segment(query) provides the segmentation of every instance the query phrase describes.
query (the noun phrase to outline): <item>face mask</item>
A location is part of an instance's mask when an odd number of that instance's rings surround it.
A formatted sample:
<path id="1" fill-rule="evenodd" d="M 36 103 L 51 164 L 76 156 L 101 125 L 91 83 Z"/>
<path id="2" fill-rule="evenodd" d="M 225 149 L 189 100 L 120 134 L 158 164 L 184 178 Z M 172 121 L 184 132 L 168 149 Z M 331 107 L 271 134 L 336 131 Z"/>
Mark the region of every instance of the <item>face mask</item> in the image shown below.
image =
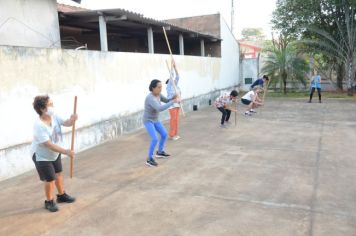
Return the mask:
<path id="1" fill-rule="evenodd" d="M 48 107 L 47 110 L 46 114 L 50 116 L 53 116 L 54 114 L 54 108 L 52 107 Z"/>

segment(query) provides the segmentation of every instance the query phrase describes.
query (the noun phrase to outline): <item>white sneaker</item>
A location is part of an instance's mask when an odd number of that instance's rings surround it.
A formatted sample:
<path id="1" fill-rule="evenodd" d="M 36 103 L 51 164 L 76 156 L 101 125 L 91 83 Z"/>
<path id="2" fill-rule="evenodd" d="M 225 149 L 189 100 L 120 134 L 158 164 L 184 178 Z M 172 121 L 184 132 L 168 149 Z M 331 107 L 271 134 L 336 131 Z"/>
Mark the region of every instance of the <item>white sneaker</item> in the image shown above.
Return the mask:
<path id="1" fill-rule="evenodd" d="M 180 136 L 174 136 L 172 139 L 172 140 L 177 141 L 179 138 L 180 140 Z"/>
<path id="2" fill-rule="evenodd" d="M 250 113 L 257 113 L 257 111 L 256 111 L 252 109 L 251 108 Z"/>
<path id="3" fill-rule="evenodd" d="M 245 116 L 252 116 L 251 112 L 247 111 L 245 112 Z"/>

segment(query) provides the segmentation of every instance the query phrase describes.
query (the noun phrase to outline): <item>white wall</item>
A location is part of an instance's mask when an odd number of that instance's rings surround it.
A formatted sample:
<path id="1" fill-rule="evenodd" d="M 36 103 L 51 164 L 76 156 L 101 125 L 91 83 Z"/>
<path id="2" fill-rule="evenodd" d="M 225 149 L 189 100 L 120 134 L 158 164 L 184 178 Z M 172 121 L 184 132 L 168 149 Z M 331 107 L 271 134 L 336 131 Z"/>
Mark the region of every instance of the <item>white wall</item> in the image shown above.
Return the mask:
<path id="1" fill-rule="evenodd" d="M 233 81 L 234 85 L 238 85 L 239 81 L 239 55 L 240 57 L 239 49 L 239 45 L 238 43 L 224 19 L 222 17 L 220 18 L 221 36 L 222 40 L 221 45 L 221 68 L 220 77 L 222 78 L 221 83 L 225 80 Z"/>
<path id="2" fill-rule="evenodd" d="M 56 49 L 47 49 L 16 47 L 0 47 L 0 65 L 1 69 L 0 92 L 0 180 L 22 173 L 33 168 L 26 143 L 31 142 L 33 122 L 37 116 L 32 107 L 33 98 L 40 94 L 48 94 L 53 98 L 57 112 L 65 117 L 69 116 L 73 108 L 73 96 L 78 94 L 78 110 L 79 118 L 77 128 L 86 127 L 113 118 L 128 115 L 142 110 L 145 97 L 148 93 L 148 86 L 151 80 L 156 78 L 165 81 L 169 76 L 165 63 L 169 55 L 88 51 L 80 51 Z M 223 55 L 230 57 L 226 59 L 202 57 L 176 56 L 175 57 L 181 76 L 180 86 L 183 92 L 183 99 L 190 98 L 236 85 L 238 70 L 235 57 L 228 52 L 226 43 Z M 98 138 L 94 135 L 77 136 L 77 150 L 81 148 L 83 143 L 91 143 L 87 140 Z M 17 149 L 14 145 L 25 144 L 25 148 Z"/>
<path id="3" fill-rule="evenodd" d="M 60 48 L 60 35 L 56 0 L 0 0 L 0 45 L 6 45 L 51 48 Z"/>
<path id="4" fill-rule="evenodd" d="M 252 78 L 252 83 L 256 80 L 258 79 L 258 63 L 257 59 L 251 58 L 249 59 L 243 59 L 241 68 L 242 68 L 241 88 L 242 90 L 247 91 L 248 91 L 251 85 L 252 84 L 245 84 L 245 78 Z"/>

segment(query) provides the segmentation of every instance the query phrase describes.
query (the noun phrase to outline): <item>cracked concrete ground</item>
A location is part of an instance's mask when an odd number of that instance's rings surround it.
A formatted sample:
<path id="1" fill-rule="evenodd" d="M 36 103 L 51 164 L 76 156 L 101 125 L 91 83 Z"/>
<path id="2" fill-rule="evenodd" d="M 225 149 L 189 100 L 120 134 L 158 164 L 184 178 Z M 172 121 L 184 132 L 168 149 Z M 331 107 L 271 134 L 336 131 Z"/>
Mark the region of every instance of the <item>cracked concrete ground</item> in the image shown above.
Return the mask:
<path id="1" fill-rule="evenodd" d="M 67 192 L 77 197 L 77 203 L 68 205 L 60 205 L 60 212 L 50 213 L 43 209 L 43 190 L 36 173 L 32 171 L 12 179 L 0 182 L 0 235 L 160 235 L 205 235 L 262 235 L 280 236 L 293 235 L 356 235 L 356 101 L 326 99 L 323 104 L 308 104 L 303 100 L 293 100 L 271 99 L 259 113 L 252 117 L 244 117 L 241 110 L 237 117 L 237 126 L 231 125 L 227 130 L 218 128 L 219 112 L 212 107 L 188 114 L 181 122 L 181 140 L 175 142 L 169 141 L 166 150 L 174 156 L 168 160 L 159 160 L 159 168 L 149 168 L 144 165 L 149 139 L 143 130 L 78 154 L 75 163 L 75 178 L 66 180 Z M 64 159 L 64 169 L 68 177 L 68 159 Z"/>

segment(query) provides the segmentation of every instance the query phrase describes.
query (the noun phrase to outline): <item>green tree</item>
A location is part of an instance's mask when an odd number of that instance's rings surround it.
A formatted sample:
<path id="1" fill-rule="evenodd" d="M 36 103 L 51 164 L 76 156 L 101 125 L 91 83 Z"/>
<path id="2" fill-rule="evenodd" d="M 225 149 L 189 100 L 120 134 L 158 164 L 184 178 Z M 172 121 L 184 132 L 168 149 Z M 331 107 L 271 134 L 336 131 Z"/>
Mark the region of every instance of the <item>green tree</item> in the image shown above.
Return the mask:
<path id="1" fill-rule="evenodd" d="M 278 40 L 272 39 L 272 46 L 264 50 L 267 55 L 264 65 L 262 69 L 262 73 L 267 74 L 271 77 L 271 84 L 276 86 L 279 85 L 279 88 L 284 90 L 283 91 L 285 95 L 287 92 L 287 83 L 295 84 L 296 82 L 300 82 L 306 87 L 306 78 L 309 71 L 309 67 L 305 59 L 300 56 L 294 45 L 290 43 L 288 38 L 287 38 L 282 35 L 280 35 Z"/>
<path id="2" fill-rule="evenodd" d="M 307 40 L 302 41 L 308 45 L 315 48 L 316 50 L 337 60 L 338 64 L 340 64 L 340 62 L 345 65 L 346 78 L 347 82 L 348 94 L 352 96 L 353 94 L 353 90 L 352 86 L 355 78 L 355 68 L 356 42 L 356 11 L 347 0 L 342 0 L 342 1 L 332 6 L 325 6 L 324 9 L 330 16 L 334 16 L 334 20 L 338 30 L 333 34 L 331 34 L 325 29 L 315 26 L 307 26 L 308 30 L 316 34 L 315 39 Z"/>
<path id="3" fill-rule="evenodd" d="M 265 39 L 264 33 L 262 28 L 244 28 L 241 33 L 243 38 L 248 40 L 255 41 L 260 41 Z"/>
<path id="4" fill-rule="evenodd" d="M 352 90 L 351 88 L 355 75 L 354 61 L 355 35 L 356 24 L 355 23 L 356 17 L 355 13 L 356 1 L 352 0 L 278 0 L 276 9 L 273 15 L 272 23 L 274 29 L 293 39 L 300 39 L 310 41 L 301 48 L 312 56 L 316 54 L 323 54 L 323 61 L 328 63 L 337 73 L 337 81 L 338 87 L 342 89 L 342 82 L 347 74 L 348 89 L 351 95 Z"/>

